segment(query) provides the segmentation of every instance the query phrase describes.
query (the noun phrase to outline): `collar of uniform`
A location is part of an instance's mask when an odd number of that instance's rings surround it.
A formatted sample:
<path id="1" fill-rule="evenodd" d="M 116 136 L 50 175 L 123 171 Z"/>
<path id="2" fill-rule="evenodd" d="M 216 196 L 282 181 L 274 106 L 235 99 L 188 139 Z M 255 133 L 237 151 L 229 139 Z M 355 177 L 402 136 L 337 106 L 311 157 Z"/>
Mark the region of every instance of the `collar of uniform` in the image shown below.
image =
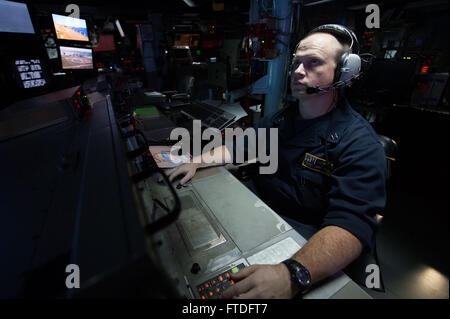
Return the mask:
<path id="1" fill-rule="evenodd" d="M 329 130 L 328 129 L 329 122 L 325 126 L 321 126 L 317 134 L 320 138 L 326 140 L 330 143 L 337 144 L 342 139 L 343 133 L 345 129 L 348 124 L 349 106 L 348 101 L 344 98 L 338 102 L 338 105 L 328 114 L 332 117 L 331 120 L 331 124 Z"/>
<path id="2" fill-rule="evenodd" d="M 288 121 L 285 121 L 286 129 L 289 133 L 290 138 L 284 140 L 285 143 L 291 145 L 305 147 L 318 146 L 322 144 L 322 141 L 326 139 L 330 143 L 337 144 L 340 140 L 346 124 L 348 121 L 346 120 L 348 112 L 348 102 L 343 98 L 333 110 L 326 114 L 316 118 L 308 120 L 298 120 L 298 110 L 295 115 L 288 117 Z M 327 137 L 327 131 L 330 121 L 330 117 L 332 117 L 331 124 Z"/>

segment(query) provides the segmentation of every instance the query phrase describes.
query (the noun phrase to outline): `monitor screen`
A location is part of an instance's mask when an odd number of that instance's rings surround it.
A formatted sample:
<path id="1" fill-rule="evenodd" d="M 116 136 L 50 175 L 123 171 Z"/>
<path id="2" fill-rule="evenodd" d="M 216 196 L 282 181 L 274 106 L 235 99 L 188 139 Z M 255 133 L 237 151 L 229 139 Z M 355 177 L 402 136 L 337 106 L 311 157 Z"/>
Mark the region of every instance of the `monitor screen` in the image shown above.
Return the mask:
<path id="1" fill-rule="evenodd" d="M 72 47 L 60 46 L 60 53 L 62 65 L 62 69 L 93 69 L 92 49 L 78 48 Z"/>
<path id="2" fill-rule="evenodd" d="M 56 33 L 57 39 L 67 40 L 84 41 L 89 41 L 87 28 L 85 19 L 79 19 L 67 16 L 58 15 L 53 13 L 52 16 Z"/>
<path id="3" fill-rule="evenodd" d="M 30 16 L 28 10 L 27 5 L 23 3 L 0 0 L 0 32 L 25 33 L 33 34 L 35 33 Z"/>
<path id="4" fill-rule="evenodd" d="M 26 89 L 45 86 L 48 83 L 45 79 L 43 68 L 40 59 L 19 59 L 14 61 L 15 67 L 21 83 L 21 86 Z"/>
<path id="5" fill-rule="evenodd" d="M 114 37 L 114 35 L 110 34 L 100 34 L 98 42 L 98 45 L 92 50 L 95 52 L 115 51 Z"/>

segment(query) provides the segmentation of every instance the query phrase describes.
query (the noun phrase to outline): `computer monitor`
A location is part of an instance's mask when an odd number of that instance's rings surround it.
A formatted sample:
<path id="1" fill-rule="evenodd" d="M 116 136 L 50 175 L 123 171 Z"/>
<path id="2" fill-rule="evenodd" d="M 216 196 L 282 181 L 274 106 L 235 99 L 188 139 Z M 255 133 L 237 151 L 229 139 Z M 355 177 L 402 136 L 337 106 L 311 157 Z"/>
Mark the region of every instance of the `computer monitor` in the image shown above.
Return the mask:
<path id="1" fill-rule="evenodd" d="M 23 33 L 33 34 L 35 33 L 27 6 L 26 4 L 16 2 L 0 0 L 0 32 Z"/>
<path id="2" fill-rule="evenodd" d="M 63 46 L 59 46 L 62 66 L 63 69 L 93 69 L 93 64 L 92 49 L 80 48 Z"/>
<path id="3" fill-rule="evenodd" d="M 18 59 L 14 60 L 14 63 L 18 80 L 20 84 L 21 88 L 28 89 L 40 87 L 44 87 L 47 83 L 45 73 L 43 67 L 39 58 L 33 59 Z"/>
<path id="4" fill-rule="evenodd" d="M 96 52 L 100 52 L 115 51 L 114 36 L 113 34 L 100 34 L 97 46 L 93 48 L 93 51 Z"/>
<path id="5" fill-rule="evenodd" d="M 54 14 L 52 14 L 52 17 L 56 33 L 57 39 L 64 40 L 89 41 L 88 33 L 87 29 L 86 20 L 65 16 Z"/>

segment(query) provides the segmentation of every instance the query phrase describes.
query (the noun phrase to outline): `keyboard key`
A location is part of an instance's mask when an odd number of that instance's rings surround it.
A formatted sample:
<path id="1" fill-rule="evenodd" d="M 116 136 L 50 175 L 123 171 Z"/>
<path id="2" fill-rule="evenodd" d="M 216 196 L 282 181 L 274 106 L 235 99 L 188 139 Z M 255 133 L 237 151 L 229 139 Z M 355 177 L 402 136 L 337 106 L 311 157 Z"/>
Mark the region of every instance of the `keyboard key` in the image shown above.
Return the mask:
<path id="1" fill-rule="evenodd" d="M 213 299 L 217 298 L 221 296 L 222 292 L 231 286 L 235 284 L 235 281 L 231 279 L 231 274 L 237 273 L 241 269 L 245 268 L 245 265 L 242 263 L 227 271 L 220 274 L 216 277 L 211 278 L 210 280 L 206 281 L 200 285 L 197 286 L 197 291 L 199 292 L 200 298 L 205 299 Z"/>

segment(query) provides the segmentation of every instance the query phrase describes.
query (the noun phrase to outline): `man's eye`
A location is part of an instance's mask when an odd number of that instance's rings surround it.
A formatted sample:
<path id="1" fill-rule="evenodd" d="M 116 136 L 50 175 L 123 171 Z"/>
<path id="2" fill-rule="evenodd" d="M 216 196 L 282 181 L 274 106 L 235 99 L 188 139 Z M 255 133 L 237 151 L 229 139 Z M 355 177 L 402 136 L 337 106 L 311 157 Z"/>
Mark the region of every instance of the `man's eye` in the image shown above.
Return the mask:
<path id="1" fill-rule="evenodd" d="M 319 60 L 311 60 L 310 64 L 311 62 L 311 65 L 318 65 L 319 64 Z"/>

